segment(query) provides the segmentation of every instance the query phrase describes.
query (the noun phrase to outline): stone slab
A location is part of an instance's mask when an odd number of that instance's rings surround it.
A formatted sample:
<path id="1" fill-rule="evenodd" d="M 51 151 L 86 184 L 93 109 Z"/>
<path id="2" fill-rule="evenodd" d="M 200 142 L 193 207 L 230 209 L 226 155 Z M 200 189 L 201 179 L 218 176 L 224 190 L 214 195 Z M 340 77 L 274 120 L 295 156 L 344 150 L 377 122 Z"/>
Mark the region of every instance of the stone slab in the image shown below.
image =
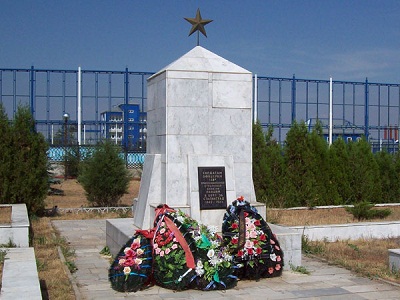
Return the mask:
<path id="1" fill-rule="evenodd" d="M 18 247 L 29 247 L 29 227 L 30 225 L 26 205 L 24 204 L 14 204 L 10 205 L 1 205 L 4 206 L 12 206 L 11 217 L 11 225 L 0 225 L 0 244 L 7 244 L 11 241 L 13 243 Z"/>
<path id="2" fill-rule="evenodd" d="M 389 268 L 391 271 L 398 272 L 400 271 L 400 249 L 388 249 L 389 257 Z"/>
<path id="3" fill-rule="evenodd" d="M 326 240 L 330 242 L 333 242 L 337 240 L 344 240 L 349 239 L 354 240 L 362 238 L 366 238 L 381 239 L 391 237 L 400 237 L 400 221 L 394 221 L 392 222 L 364 222 L 358 223 L 338 224 L 330 225 L 308 226 L 290 226 L 291 229 L 303 234 L 308 237 L 308 239 L 313 241 L 320 240 Z"/>
<path id="4" fill-rule="evenodd" d="M 42 300 L 40 285 L 35 258 L 34 250 L 31 246 L 30 248 L 4 248 L 7 252 L 4 264 L 2 279 L 1 298 L 3 300 L 25 299 L 28 298 L 31 300 Z"/>

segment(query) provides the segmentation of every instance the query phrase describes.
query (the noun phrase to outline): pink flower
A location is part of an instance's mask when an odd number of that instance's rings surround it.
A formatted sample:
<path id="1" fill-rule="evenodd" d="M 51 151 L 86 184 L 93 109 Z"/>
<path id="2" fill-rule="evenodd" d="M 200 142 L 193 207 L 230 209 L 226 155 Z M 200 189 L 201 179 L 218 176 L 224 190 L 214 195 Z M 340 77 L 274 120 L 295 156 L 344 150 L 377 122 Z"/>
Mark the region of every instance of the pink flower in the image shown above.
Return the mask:
<path id="1" fill-rule="evenodd" d="M 136 239 L 135 239 L 131 245 L 131 247 L 134 251 L 135 250 L 140 247 L 140 239 L 138 238 Z"/>
<path id="2" fill-rule="evenodd" d="M 280 247 L 276 245 L 275 244 L 275 249 L 280 250 Z"/>
<path id="3" fill-rule="evenodd" d="M 138 265 L 142 264 L 142 259 L 136 258 L 134 262 L 135 262 L 136 265 Z"/>
<path id="4" fill-rule="evenodd" d="M 132 257 L 136 255 L 136 252 L 134 251 L 130 248 L 125 248 L 124 252 L 127 257 Z"/>
<path id="5" fill-rule="evenodd" d="M 281 261 L 281 257 L 279 256 L 277 256 L 276 261 L 280 262 Z"/>
<path id="6" fill-rule="evenodd" d="M 251 248 L 255 245 L 254 244 L 252 241 L 248 240 L 246 240 L 245 247 L 246 248 Z"/>
<path id="7" fill-rule="evenodd" d="M 268 273 L 271 274 L 274 272 L 274 269 L 271 267 L 268 268 Z"/>
<path id="8" fill-rule="evenodd" d="M 275 267 L 275 268 L 278 272 L 281 268 L 281 265 L 279 264 L 278 263 Z"/>
<path id="9" fill-rule="evenodd" d="M 270 244 L 274 245 L 275 243 L 275 241 L 271 239 L 270 240 Z"/>
<path id="10" fill-rule="evenodd" d="M 162 252 L 161 250 L 159 254 L 162 258 L 165 254 L 165 253 L 162 249 Z"/>
<path id="11" fill-rule="evenodd" d="M 176 244 L 174 244 L 170 247 L 174 250 L 178 248 L 178 245 Z"/>
<path id="12" fill-rule="evenodd" d="M 168 247 L 165 251 L 165 254 L 168 255 L 171 251 Z"/>
<path id="13" fill-rule="evenodd" d="M 123 265 L 124 264 L 126 260 L 124 259 L 120 259 L 119 261 L 119 265 Z"/>
<path id="14" fill-rule="evenodd" d="M 154 243 L 153 246 L 154 249 L 157 249 L 158 248 L 158 244 L 156 243 Z"/>
<path id="15" fill-rule="evenodd" d="M 160 254 L 161 250 L 160 248 L 157 248 L 156 247 L 155 252 L 157 255 Z"/>
<path id="16" fill-rule="evenodd" d="M 246 224 L 247 230 L 253 231 L 257 228 L 256 227 L 253 223 L 249 223 L 247 226 Z"/>
<path id="17" fill-rule="evenodd" d="M 255 230 L 251 230 L 253 231 L 250 231 L 250 238 L 257 238 L 257 232 Z"/>
<path id="18" fill-rule="evenodd" d="M 166 230 L 164 229 L 166 228 L 162 228 L 160 231 L 160 234 L 164 234 Z"/>

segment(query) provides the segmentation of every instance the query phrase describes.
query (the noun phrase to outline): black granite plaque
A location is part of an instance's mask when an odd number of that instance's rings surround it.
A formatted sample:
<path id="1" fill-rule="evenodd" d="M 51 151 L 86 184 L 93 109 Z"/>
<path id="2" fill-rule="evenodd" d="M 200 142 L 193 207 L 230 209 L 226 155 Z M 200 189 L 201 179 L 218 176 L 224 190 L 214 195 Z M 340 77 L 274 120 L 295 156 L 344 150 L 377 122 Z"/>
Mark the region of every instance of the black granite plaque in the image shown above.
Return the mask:
<path id="1" fill-rule="evenodd" d="M 227 205 L 226 192 L 225 167 L 198 167 L 199 196 L 200 202 L 200 210 L 213 209 L 226 209 Z"/>

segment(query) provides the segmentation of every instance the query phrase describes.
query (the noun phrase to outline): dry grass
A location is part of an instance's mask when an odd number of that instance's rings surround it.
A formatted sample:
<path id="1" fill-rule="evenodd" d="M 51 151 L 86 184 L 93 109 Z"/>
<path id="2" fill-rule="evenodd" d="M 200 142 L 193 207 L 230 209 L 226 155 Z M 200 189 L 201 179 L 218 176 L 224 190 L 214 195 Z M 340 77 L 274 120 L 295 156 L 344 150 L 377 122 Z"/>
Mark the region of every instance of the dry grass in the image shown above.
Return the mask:
<path id="1" fill-rule="evenodd" d="M 303 250 L 307 250 L 318 257 L 322 258 L 333 264 L 339 265 L 355 272 L 361 275 L 371 278 L 380 278 L 400 284 L 400 271 L 393 271 L 388 268 L 388 249 L 400 248 L 400 238 L 389 238 L 380 240 L 370 239 L 361 239 L 353 241 L 348 240 L 332 242 L 332 243 L 321 241 L 306 241 L 303 244 Z"/>
<path id="2" fill-rule="evenodd" d="M 0 224 L 3 225 L 7 225 L 11 224 L 11 206 L 0 206 Z"/>
<path id="3" fill-rule="evenodd" d="M 86 199 L 85 192 L 83 188 L 76 179 L 68 179 L 60 184 L 54 185 L 52 187 L 63 190 L 66 196 L 51 195 L 46 198 L 46 207 L 49 208 L 56 206 L 63 208 L 75 208 L 83 206 L 86 207 L 90 207 L 91 205 Z M 119 202 L 119 206 L 131 206 L 134 198 L 138 196 L 140 184 L 140 181 L 133 179 L 129 182 L 128 193 L 123 195 Z"/>
<path id="4" fill-rule="evenodd" d="M 62 246 L 63 240 L 57 237 L 50 223 L 50 219 L 46 217 L 38 219 L 32 221 L 32 228 L 34 233 L 33 242 L 40 281 L 45 284 L 49 298 L 50 299 L 75 299 L 74 293 L 64 266 L 59 257 L 57 247 Z"/>
<path id="5" fill-rule="evenodd" d="M 360 222 L 352 216 L 354 215 L 349 213 L 343 208 L 327 208 L 323 209 L 303 209 L 299 210 L 277 209 L 267 209 L 267 222 L 290 226 L 299 226 L 322 225 L 337 224 L 356 223 Z M 389 207 L 380 207 L 376 209 L 383 209 L 388 208 L 393 212 L 386 219 L 380 219 L 364 220 L 361 222 L 396 221 L 400 221 L 400 206 L 391 206 Z"/>

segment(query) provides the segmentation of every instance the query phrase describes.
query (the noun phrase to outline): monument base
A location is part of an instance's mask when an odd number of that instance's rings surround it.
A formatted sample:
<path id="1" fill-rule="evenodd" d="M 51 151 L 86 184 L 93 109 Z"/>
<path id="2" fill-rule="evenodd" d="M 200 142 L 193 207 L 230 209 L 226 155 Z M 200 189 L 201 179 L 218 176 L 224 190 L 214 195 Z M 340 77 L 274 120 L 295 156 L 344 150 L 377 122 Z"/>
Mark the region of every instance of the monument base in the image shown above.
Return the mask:
<path id="1" fill-rule="evenodd" d="M 272 232 L 276 234 L 278 240 L 284 253 L 284 261 L 285 263 L 284 270 L 289 270 L 291 265 L 295 267 L 301 266 L 301 234 L 294 231 L 286 227 L 271 224 L 267 224 L 271 227 Z M 118 219 L 110 219 L 106 220 L 106 244 L 110 250 L 110 253 L 115 257 L 119 251 L 134 234 L 138 228 L 134 225 L 133 218 L 122 218 Z"/>

